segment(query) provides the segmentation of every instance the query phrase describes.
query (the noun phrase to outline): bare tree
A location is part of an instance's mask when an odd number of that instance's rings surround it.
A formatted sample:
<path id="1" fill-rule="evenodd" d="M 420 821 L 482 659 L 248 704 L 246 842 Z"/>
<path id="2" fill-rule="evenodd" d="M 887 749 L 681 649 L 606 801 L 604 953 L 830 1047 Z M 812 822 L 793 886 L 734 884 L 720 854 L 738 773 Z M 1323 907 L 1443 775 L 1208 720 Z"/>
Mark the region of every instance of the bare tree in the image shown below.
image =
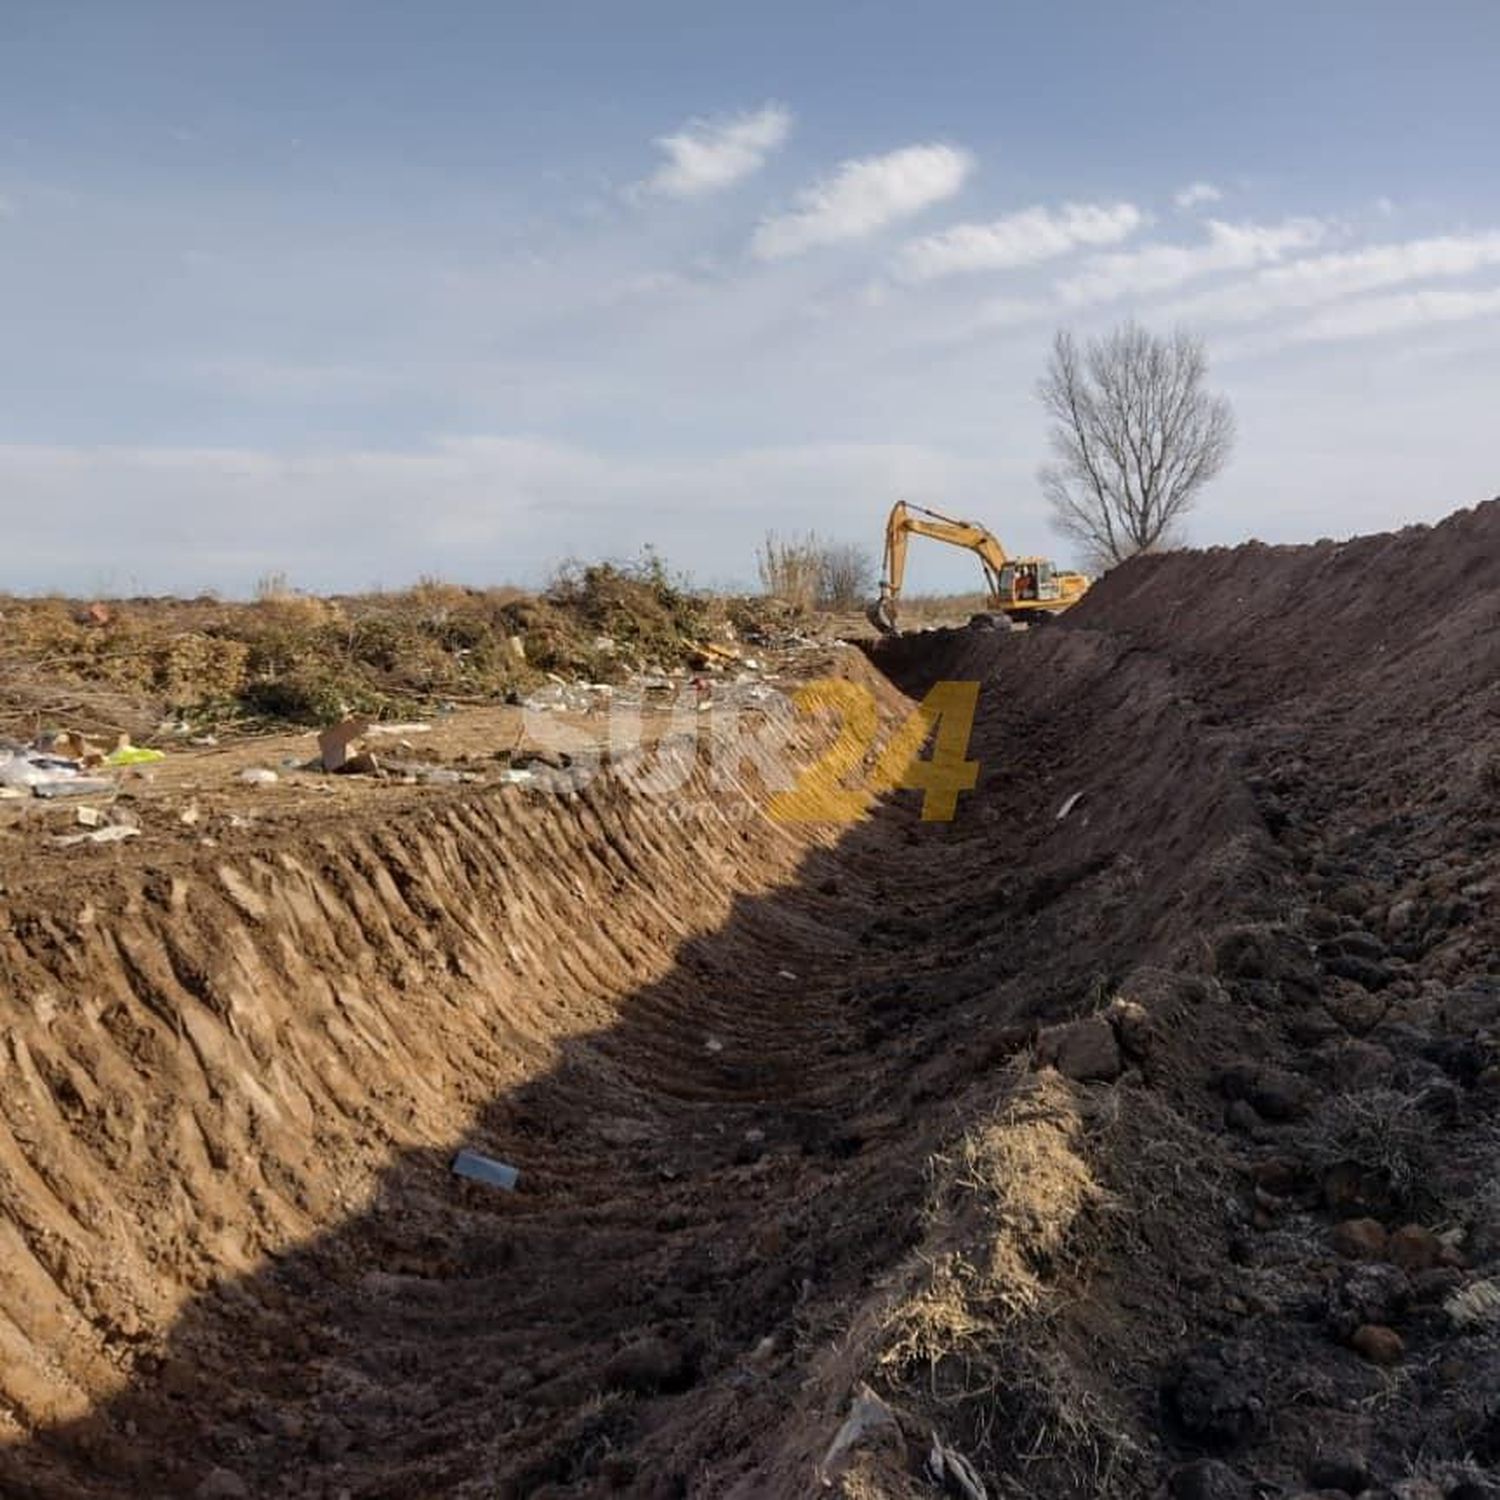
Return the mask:
<path id="1" fill-rule="evenodd" d="M 1130 321 L 1080 351 L 1070 332 L 1059 331 L 1037 393 L 1054 422 L 1049 439 L 1054 458 L 1039 474 L 1055 528 L 1084 545 L 1092 564 L 1106 567 L 1167 542 L 1205 484 L 1225 467 L 1234 442 L 1234 417 L 1228 401 L 1205 390 L 1207 359 L 1202 341 L 1181 329 L 1162 339 Z"/>
<path id="2" fill-rule="evenodd" d="M 828 543 L 821 548 L 819 591 L 822 608 L 833 610 L 851 610 L 859 606 L 871 592 L 876 574 L 874 560 L 866 549 L 854 543 Z"/>
<path id="3" fill-rule="evenodd" d="M 861 603 L 872 587 L 876 571 L 871 554 L 856 544 L 825 541 L 812 531 L 800 537 L 783 537 L 768 531 L 763 545 L 757 551 L 757 564 L 763 591 L 805 612 L 815 607 L 831 610 L 851 610 Z"/>

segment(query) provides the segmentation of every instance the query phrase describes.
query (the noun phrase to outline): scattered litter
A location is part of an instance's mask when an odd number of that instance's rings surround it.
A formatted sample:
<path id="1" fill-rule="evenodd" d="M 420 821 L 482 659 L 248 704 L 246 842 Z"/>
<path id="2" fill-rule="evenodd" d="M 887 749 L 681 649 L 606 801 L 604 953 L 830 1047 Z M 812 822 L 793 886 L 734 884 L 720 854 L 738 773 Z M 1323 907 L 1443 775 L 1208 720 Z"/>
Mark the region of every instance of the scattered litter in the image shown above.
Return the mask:
<path id="1" fill-rule="evenodd" d="M 216 747 L 219 742 L 217 736 L 212 734 L 207 734 L 191 738 L 189 742 L 191 746 L 200 747 Z"/>
<path id="2" fill-rule="evenodd" d="M 40 736 L 33 748 L 42 753 L 82 763 L 86 765 L 102 763 L 106 752 L 102 746 L 75 731 L 65 730 Z"/>
<path id="3" fill-rule="evenodd" d="M 241 772 L 238 779 L 243 782 L 254 785 L 269 785 L 278 782 L 279 778 L 277 772 L 266 768 L 247 768 Z"/>
<path id="4" fill-rule="evenodd" d="M 1056 821 L 1063 821 L 1078 803 L 1084 795 L 1083 790 L 1072 794 L 1066 798 L 1056 813 Z"/>
<path id="5" fill-rule="evenodd" d="M 117 790 L 113 782 L 102 778 L 77 776 L 71 779 L 61 779 L 33 784 L 32 791 L 35 796 L 48 799 L 65 797 L 108 794 Z"/>
<path id="6" fill-rule="evenodd" d="M 794 981 L 798 979 L 798 975 L 794 972 L 787 969 L 778 970 L 778 977 L 790 981 Z"/>
<path id="7" fill-rule="evenodd" d="M 139 747 L 126 743 L 118 746 L 104 758 L 104 764 L 118 767 L 150 764 L 166 760 L 165 753 L 158 749 Z"/>
<path id="8" fill-rule="evenodd" d="M 370 721 L 362 717 L 351 717 L 321 731 L 317 737 L 322 767 L 325 771 L 332 772 L 343 770 L 354 755 L 352 746 L 370 730 Z"/>
<path id="9" fill-rule="evenodd" d="M 0 752 L 0 784 L 45 795 L 39 788 L 80 780 L 82 767 L 76 759 L 31 749 L 22 749 L 18 751 Z M 104 789 L 110 789 L 113 783 L 103 782 Z"/>
<path id="10" fill-rule="evenodd" d="M 195 826 L 201 817 L 199 806 L 193 803 L 179 813 L 179 823 L 188 826 Z"/>
<path id="11" fill-rule="evenodd" d="M 140 828 L 123 824 L 116 824 L 97 828 L 87 832 L 56 837 L 53 842 L 59 846 L 68 846 L 86 843 L 101 844 L 117 842 L 140 835 Z"/>
<path id="12" fill-rule="evenodd" d="M 499 777 L 500 784 L 513 785 L 524 785 L 535 781 L 535 773 L 526 768 L 507 767 L 500 772 Z"/>
<path id="13" fill-rule="evenodd" d="M 718 1053 L 723 1051 L 724 1047 L 724 1043 L 719 1039 L 715 1037 L 710 1037 L 705 1040 L 704 1045 L 706 1051 L 713 1053 Z"/>
<path id="14" fill-rule="evenodd" d="M 368 732 L 371 736 L 381 735 L 401 735 L 432 732 L 431 724 L 423 722 L 406 722 L 404 723 L 377 723 L 369 725 Z"/>
<path id="15" fill-rule="evenodd" d="M 466 1148 L 461 1148 L 451 1162 L 451 1170 L 456 1175 L 477 1181 L 509 1191 L 515 1190 L 519 1177 L 519 1169 Z"/>
<path id="16" fill-rule="evenodd" d="M 599 707 L 600 701 L 610 699 L 613 695 L 612 685 L 599 683 L 569 683 L 549 673 L 550 682 L 525 698 L 522 706 L 530 712 L 544 712 L 560 710 L 576 713 L 589 713 Z"/>
<path id="17" fill-rule="evenodd" d="M 80 826 L 91 828 L 103 826 L 106 821 L 105 814 L 100 810 L 90 805 L 78 805 L 75 811 L 75 820 Z"/>

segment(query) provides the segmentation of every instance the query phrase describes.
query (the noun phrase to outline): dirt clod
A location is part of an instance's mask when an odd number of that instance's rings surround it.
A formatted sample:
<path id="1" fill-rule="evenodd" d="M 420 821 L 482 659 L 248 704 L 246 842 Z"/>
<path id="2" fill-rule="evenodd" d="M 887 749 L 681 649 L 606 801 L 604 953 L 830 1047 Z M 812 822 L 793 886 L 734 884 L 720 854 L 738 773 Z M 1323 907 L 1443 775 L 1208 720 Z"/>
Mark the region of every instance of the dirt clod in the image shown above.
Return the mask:
<path id="1" fill-rule="evenodd" d="M 1249 1483 L 1222 1461 L 1214 1459 L 1202 1459 L 1181 1466 L 1172 1472 L 1169 1482 L 1169 1493 L 1173 1500 L 1250 1500 L 1252 1490 Z"/>
<path id="2" fill-rule="evenodd" d="M 193 1492 L 195 1500 L 249 1500 L 252 1492 L 244 1480 L 234 1472 L 223 1468 L 215 1468 L 196 1487 Z"/>
<path id="3" fill-rule="evenodd" d="M 1334 1249 L 1341 1255 L 1352 1260 L 1375 1260 L 1384 1255 L 1387 1247 L 1387 1231 L 1378 1221 L 1370 1218 L 1343 1220 L 1334 1227 L 1330 1238 Z"/>
<path id="4" fill-rule="evenodd" d="M 1259 1367 L 1252 1347 L 1245 1342 L 1208 1343 L 1187 1353 L 1173 1374 L 1169 1390 L 1173 1408 L 1186 1436 L 1203 1446 L 1230 1449 L 1248 1440 L 1263 1422 L 1266 1404 Z"/>
<path id="5" fill-rule="evenodd" d="M 1386 1252 L 1392 1263 L 1411 1273 L 1426 1271 L 1438 1264 L 1444 1249 L 1442 1242 L 1430 1230 L 1415 1224 L 1407 1224 L 1396 1230 L 1389 1237 Z"/>
<path id="6" fill-rule="evenodd" d="M 1109 1082 L 1119 1077 L 1123 1067 L 1120 1045 L 1113 1027 L 1104 1017 L 1092 1017 L 1045 1031 L 1039 1039 L 1038 1056 L 1042 1064 L 1053 1066 L 1066 1077 L 1081 1082 Z"/>
<path id="7" fill-rule="evenodd" d="M 1374 1482 L 1367 1460 L 1360 1454 L 1344 1451 L 1324 1451 L 1314 1456 L 1307 1466 L 1306 1475 L 1308 1482 L 1320 1489 L 1337 1491 L 1350 1495 L 1358 1495 L 1371 1487 Z"/>
<path id="8" fill-rule="evenodd" d="M 1384 1325 L 1365 1324 L 1357 1328 L 1350 1339 L 1351 1347 L 1364 1358 L 1372 1363 L 1382 1365 L 1393 1365 L 1399 1363 L 1405 1352 L 1404 1340 L 1394 1330 Z"/>

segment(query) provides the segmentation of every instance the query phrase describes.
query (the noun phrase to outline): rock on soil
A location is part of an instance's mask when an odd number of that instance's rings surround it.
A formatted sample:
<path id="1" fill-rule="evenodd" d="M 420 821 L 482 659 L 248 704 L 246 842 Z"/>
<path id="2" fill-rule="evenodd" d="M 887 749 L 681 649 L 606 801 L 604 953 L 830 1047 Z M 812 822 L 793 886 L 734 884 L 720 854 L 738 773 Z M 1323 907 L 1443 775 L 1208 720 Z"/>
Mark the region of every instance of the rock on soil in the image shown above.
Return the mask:
<path id="1" fill-rule="evenodd" d="M 1202 1345 L 1187 1354 L 1173 1373 L 1169 1387 L 1170 1403 L 1186 1436 L 1207 1447 L 1228 1449 L 1247 1441 L 1259 1428 L 1264 1418 L 1266 1402 L 1260 1366 L 1252 1345 L 1244 1342 L 1229 1341 Z"/>
<path id="2" fill-rule="evenodd" d="M 1363 1324 L 1355 1331 L 1350 1340 L 1351 1347 L 1364 1358 L 1372 1363 L 1382 1365 L 1393 1365 L 1399 1363 L 1405 1352 L 1404 1342 L 1394 1330 L 1383 1325 Z"/>
<path id="3" fill-rule="evenodd" d="M 1100 1015 L 1044 1031 L 1039 1040 L 1038 1055 L 1041 1064 L 1053 1066 L 1066 1077 L 1081 1082 L 1108 1082 L 1118 1078 L 1123 1068 L 1123 1060 L 1115 1029 Z"/>

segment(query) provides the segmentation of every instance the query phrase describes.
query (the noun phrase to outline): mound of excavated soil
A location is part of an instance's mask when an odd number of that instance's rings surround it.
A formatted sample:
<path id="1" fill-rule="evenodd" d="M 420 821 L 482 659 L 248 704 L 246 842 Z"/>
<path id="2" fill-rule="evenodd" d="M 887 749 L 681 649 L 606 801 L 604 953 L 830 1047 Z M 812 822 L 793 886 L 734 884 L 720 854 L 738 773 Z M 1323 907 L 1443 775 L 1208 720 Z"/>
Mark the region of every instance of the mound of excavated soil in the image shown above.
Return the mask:
<path id="1" fill-rule="evenodd" d="M 1496 940 L 1500 503 L 1432 528 L 1334 546 L 1163 555 L 1118 569 L 1053 630 L 943 632 L 886 643 L 876 661 L 911 696 L 943 677 L 982 682 L 971 750 L 982 771 L 952 824 L 923 823 L 908 792 L 843 830 L 768 822 L 758 788 L 694 770 L 672 812 L 609 778 L 570 798 L 478 788 L 150 864 L 150 850 L 125 846 L 80 884 L 63 867 L 6 871 L 0 961 L 0 1494 L 22 1496 L 808 1495 L 1235 1496 L 1362 1492 L 1474 1500 L 1500 1456 L 1500 1154 L 1500 978 Z M 464 1144 L 520 1167 L 514 1195 L 454 1178 L 447 1163 Z"/>

